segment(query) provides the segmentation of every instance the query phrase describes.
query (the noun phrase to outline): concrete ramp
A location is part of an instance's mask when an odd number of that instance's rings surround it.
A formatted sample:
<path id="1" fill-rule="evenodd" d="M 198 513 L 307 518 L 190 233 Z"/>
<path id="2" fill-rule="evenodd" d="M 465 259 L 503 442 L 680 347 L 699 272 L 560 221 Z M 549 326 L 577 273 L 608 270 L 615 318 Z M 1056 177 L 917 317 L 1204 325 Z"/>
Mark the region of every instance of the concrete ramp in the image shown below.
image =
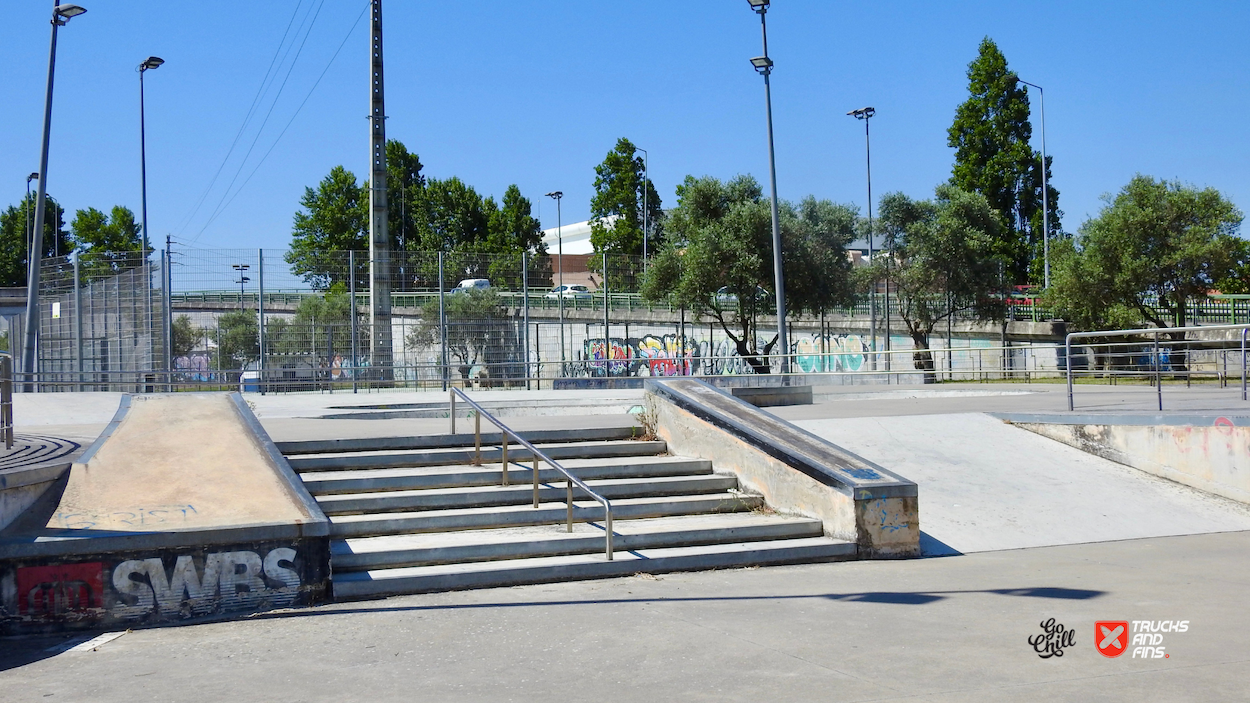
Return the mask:
<path id="1" fill-rule="evenodd" d="M 929 555 L 1009 549 L 1250 529 L 1250 507 L 1132 469 L 980 413 L 843 419 L 800 420 L 794 423 L 878 464 L 905 475 L 917 483 L 925 498 L 921 505 L 922 551 Z"/>
<path id="2" fill-rule="evenodd" d="M 328 580 L 328 521 L 238 394 L 186 394 L 123 396 L 117 415 L 90 449 L 27 510 L 0 534 L 0 632 L 129 625 L 314 602 L 325 597 Z"/>

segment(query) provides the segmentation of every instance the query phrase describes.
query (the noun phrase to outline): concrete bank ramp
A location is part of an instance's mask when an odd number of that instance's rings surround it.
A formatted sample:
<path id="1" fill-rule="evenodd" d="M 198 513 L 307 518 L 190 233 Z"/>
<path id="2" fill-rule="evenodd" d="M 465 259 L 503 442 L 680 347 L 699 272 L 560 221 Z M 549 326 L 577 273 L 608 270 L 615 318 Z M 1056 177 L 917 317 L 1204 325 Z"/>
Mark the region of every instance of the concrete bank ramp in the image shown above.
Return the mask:
<path id="1" fill-rule="evenodd" d="M 251 611 L 313 602 L 324 598 L 328 582 L 328 521 L 238 394 L 184 394 L 123 396 L 118 413 L 101 436 L 41 498 L 0 534 L 0 633 L 84 627 L 127 626 L 235 611 Z"/>
<path id="2" fill-rule="evenodd" d="M 984 414 L 964 414 L 801 420 L 794 423 L 870 460 L 905 475 L 917 483 L 925 498 L 921 506 L 922 550 L 925 554 L 984 551 L 1250 529 L 1250 508 L 1087 453 Z"/>

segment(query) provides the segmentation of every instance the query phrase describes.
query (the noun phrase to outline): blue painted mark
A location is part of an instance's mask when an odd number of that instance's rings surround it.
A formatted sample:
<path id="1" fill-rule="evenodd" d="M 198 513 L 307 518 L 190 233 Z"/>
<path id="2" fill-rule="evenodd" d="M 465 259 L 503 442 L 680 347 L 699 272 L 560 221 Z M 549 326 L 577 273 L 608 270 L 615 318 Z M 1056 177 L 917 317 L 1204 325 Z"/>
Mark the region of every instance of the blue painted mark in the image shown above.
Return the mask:
<path id="1" fill-rule="evenodd" d="M 843 469 L 844 472 L 854 478 L 864 480 L 874 480 L 884 478 L 879 473 L 874 470 L 868 469 Z"/>

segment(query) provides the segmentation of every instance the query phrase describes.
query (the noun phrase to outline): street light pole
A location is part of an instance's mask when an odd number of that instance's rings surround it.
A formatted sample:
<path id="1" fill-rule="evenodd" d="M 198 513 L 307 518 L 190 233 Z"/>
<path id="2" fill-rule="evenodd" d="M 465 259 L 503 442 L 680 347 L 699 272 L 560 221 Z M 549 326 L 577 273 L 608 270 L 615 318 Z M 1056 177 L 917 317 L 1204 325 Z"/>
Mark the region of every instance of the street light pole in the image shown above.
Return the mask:
<path id="1" fill-rule="evenodd" d="M 140 116 L 141 138 L 141 188 L 142 210 L 143 250 L 145 260 L 150 248 L 146 196 L 146 154 L 145 121 L 144 74 L 146 70 L 158 68 L 164 63 L 163 59 L 153 56 L 140 63 L 138 68 L 140 87 Z"/>
<path id="2" fill-rule="evenodd" d="M 1039 96 L 1042 139 L 1042 147 L 1041 154 L 1043 189 L 1042 195 L 1043 205 L 1044 273 L 1044 288 L 1048 289 L 1050 284 L 1049 245 L 1048 173 L 1046 153 L 1044 105 L 1044 91 L 1041 86 L 1021 79 L 1014 75 L 1016 81 L 1035 88 L 1039 91 Z"/>
<path id="3" fill-rule="evenodd" d="M 239 275 L 240 293 L 240 311 L 244 311 L 244 294 L 245 296 L 244 285 L 251 280 L 243 274 L 251 267 L 247 264 L 234 264 L 233 267 Z"/>
<path id="4" fill-rule="evenodd" d="M 563 286 L 562 222 L 561 201 L 563 195 L 562 191 L 554 191 L 545 194 L 557 201 L 557 211 L 558 259 L 559 269 L 558 288 L 559 292 L 558 299 L 560 338 L 561 368 L 560 372 L 563 376 L 565 359 L 564 322 L 564 299 L 566 291 Z"/>
<path id="5" fill-rule="evenodd" d="M 786 316 L 781 241 L 779 226 L 779 215 L 775 168 L 775 156 L 771 107 L 770 76 L 774 64 L 767 54 L 766 12 L 769 6 L 769 0 L 748 0 L 749 5 L 760 15 L 763 43 L 763 56 L 751 59 L 751 63 L 764 78 L 766 105 L 771 195 L 772 236 L 776 301 L 778 328 L 778 343 L 781 348 L 781 374 L 789 373 L 789 354 L 790 350 L 786 326 Z"/>
<path id="6" fill-rule="evenodd" d="M 33 230 L 31 224 L 32 210 L 30 202 L 30 182 L 39 178 L 39 173 L 31 173 L 26 179 L 26 197 L 25 201 L 26 219 L 26 243 L 28 247 L 28 252 L 36 246 L 33 234 Z"/>
<path id="7" fill-rule="evenodd" d="M 35 219 L 32 240 L 33 246 L 29 252 L 28 261 L 26 320 L 22 370 L 27 379 L 24 388 L 25 392 L 34 392 L 36 387 L 37 360 L 36 349 L 40 318 L 39 309 L 39 272 L 41 267 L 42 243 L 45 215 L 47 168 L 49 148 L 57 37 L 57 30 L 73 17 L 87 12 L 84 8 L 71 4 L 63 4 L 53 7 L 52 24 L 39 171 L 40 176 L 37 191 Z"/>
<path id="8" fill-rule="evenodd" d="M 875 116 L 875 107 L 865 107 L 848 112 L 847 114 L 864 121 L 866 142 L 868 215 L 868 239 L 869 262 L 872 263 L 875 253 L 873 219 L 872 213 L 873 203 L 871 192 L 871 162 L 869 122 L 871 117 Z M 874 281 L 869 300 L 870 306 L 870 322 L 872 361 L 871 366 L 874 371 L 877 365 L 876 353 L 877 349 L 877 329 L 875 300 L 876 296 L 876 282 Z"/>

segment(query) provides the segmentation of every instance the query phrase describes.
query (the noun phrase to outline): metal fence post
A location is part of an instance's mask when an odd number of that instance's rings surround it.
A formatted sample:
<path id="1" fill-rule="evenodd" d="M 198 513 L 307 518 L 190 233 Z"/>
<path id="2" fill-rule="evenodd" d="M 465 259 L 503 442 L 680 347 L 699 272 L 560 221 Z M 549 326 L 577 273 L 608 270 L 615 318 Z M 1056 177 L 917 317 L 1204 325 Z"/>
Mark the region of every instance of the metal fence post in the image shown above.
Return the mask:
<path id="1" fill-rule="evenodd" d="M 262 395 L 266 393 L 265 372 L 265 331 L 264 308 L 264 268 L 263 249 L 258 249 L 258 348 L 259 352 L 258 367 L 258 386 Z"/>
<path id="2" fill-rule="evenodd" d="M 1071 343 L 1071 335 L 1065 336 L 1065 358 L 1066 380 L 1068 400 L 1068 411 L 1074 411 L 1073 390 Z"/>
<path id="3" fill-rule="evenodd" d="M 165 313 L 163 317 L 164 335 L 164 344 L 167 379 L 167 392 L 173 392 L 173 372 L 174 366 L 172 342 L 173 326 L 172 295 L 172 259 L 171 236 L 167 235 L 166 249 L 164 257 L 165 261 L 163 301 Z"/>
<path id="4" fill-rule="evenodd" d="M 445 309 L 444 278 L 444 254 L 440 250 L 438 258 L 439 312 L 440 336 L 440 354 L 442 370 L 443 390 L 449 390 L 449 373 L 447 349 L 447 329 Z"/>
<path id="5" fill-rule="evenodd" d="M 524 372 L 527 391 L 531 389 L 530 376 L 529 326 L 528 260 L 527 252 L 522 252 L 521 262 L 522 272 L 523 318 L 523 330 L 522 339 Z"/>
<path id="6" fill-rule="evenodd" d="M 1247 333 L 1250 332 L 1250 328 L 1242 329 L 1241 342 L 1241 390 L 1242 400 L 1247 402 Z"/>
<path id="7" fill-rule="evenodd" d="M 74 302 L 75 320 L 74 334 L 75 350 L 75 360 L 77 376 L 76 391 L 83 392 L 83 376 L 84 366 L 82 333 L 83 327 L 81 276 L 80 259 L 79 255 L 75 252 L 73 266 L 75 304 Z M 150 317 L 150 305 L 148 311 Z"/>
<path id="8" fill-rule="evenodd" d="M 603 281 L 604 305 L 604 337 L 605 377 L 609 377 L 612 375 L 611 360 L 611 348 L 609 330 L 609 297 L 608 274 L 608 254 L 604 251 L 603 258 Z"/>
<path id="9" fill-rule="evenodd" d="M 352 381 L 352 393 L 358 393 L 358 368 L 357 364 L 358 354 L 358 313 L 356 301 L 355 266 L 354 250 L 349 250 L 349 269 L 350 319 L 350 360 L 349 365 Z"/>
<path id="10" fill-rule="evenodd" d="M 1159 336 L 1157 330 L 1154 334 L 1154 343 L 1153 347 L 1154 351 L 1155 382 L 1157 391 L 1158 405 L 1158 410 L 1162 412 L 1161 383 L 1161 378 L 1159 352 Z"/>

